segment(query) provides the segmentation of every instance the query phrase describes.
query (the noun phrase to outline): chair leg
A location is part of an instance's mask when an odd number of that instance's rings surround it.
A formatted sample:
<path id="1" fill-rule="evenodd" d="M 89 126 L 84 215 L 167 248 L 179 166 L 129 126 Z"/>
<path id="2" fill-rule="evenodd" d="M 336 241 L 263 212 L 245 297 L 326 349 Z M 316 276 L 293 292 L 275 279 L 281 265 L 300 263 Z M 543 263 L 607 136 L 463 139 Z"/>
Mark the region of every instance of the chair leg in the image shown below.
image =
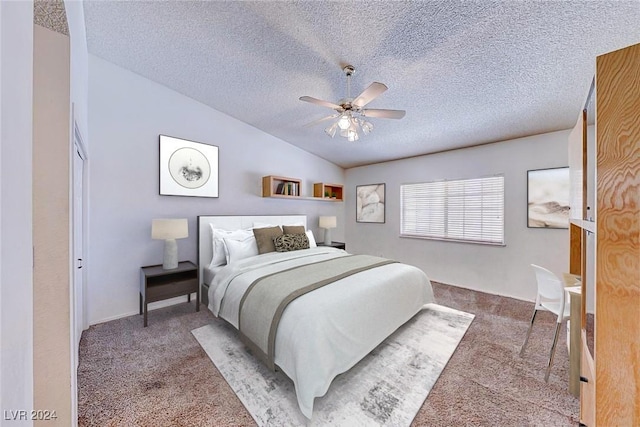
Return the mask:
<path id="1" fill-rule="evenodd" d="M 523 357 L 525 348 L 528 342 L 532 328 L 534 321 L 538 311 L 537 309 L 534 309 L 534 311 L 530 321 L 530 324 L 523 344 L 522 345 L 519 355 L 521 356 L 519 357 Z"/>
<path id="2" fill-rule="evenodd" d="M 545 376 L 545 382 L 548 382 L 549 377 L 551 368 L 555 354 L 558 339 L 561 328 L 562 323 L 557 323 L 554 339 L 550 354 L 548 365 Z"/>

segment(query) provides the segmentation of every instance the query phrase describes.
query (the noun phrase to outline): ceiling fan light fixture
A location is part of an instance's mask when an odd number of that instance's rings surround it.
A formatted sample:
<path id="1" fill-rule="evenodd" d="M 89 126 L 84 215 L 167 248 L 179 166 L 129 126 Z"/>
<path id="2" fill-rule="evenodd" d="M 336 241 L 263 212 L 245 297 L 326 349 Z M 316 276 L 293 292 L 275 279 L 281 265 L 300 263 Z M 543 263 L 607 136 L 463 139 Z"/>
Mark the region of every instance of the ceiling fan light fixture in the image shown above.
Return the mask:
<path id="1" fill-rule="evenodd" d="M 373 124 L 367 121 L 361 120 L 360 125 L 361 128 L 364 134 L 364 135 L 368 135 L 372 130 L 373 128 Z"/>
<path id="2" fill-rule="evenodd" d="M 337 123 L 340 128 L 340 129 L 344 130 L 348 129 L 351 125 L 352 120 L 351 116 L 348 112 L 344 112 L 340 117 Z"/>
<path id="3" fill-rule="evenodd" d="M 325 129 L 325 133 L 332 138 L 335 136 L 336 131 L 338 127 L 338 122 L 337 122 L 328 127 Z"/>
<path id="4" fill-rule="evenodd" d="M 300 101 L 308 102 L 336 110 L 333 115 L 315 121 L 313 124 L 334 118 L 338 118 L 331 126 L 325 129 L 325 133 L 333 138 L 338 130 L 340 136 L 346 138 L 351 142 L 359 140 L 360 132 L 364 135 L 370 134 L 373 129 L 373 124 L 367 121 L 365 117 L 372 117 L 398 119 L 404 118 L 405 110 L 375 109 L 363 109 L 366 105 L 388 89 L 386 85 L 378 82 L 374 82 L 355 98 L 352 98 L 350 89 L 351 77 L 355 71 L 353 66 L 349 65 L 342 68 L 347 78 L 347 97 L 342 99 L 336 103 L 332 103 L 308 96 L 299 97 Z"/>

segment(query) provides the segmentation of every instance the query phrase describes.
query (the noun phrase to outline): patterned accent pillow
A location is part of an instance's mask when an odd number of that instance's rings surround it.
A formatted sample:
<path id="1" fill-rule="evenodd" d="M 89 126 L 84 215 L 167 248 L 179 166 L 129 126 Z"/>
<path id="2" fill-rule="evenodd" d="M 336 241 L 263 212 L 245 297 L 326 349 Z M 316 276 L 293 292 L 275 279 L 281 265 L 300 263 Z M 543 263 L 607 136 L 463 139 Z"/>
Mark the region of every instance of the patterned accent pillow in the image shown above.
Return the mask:
<path id="1" fill-rule="evenodd" d="M 275 251 L 280 252 L 292 251 L 296 250 L 307 249 L 309 248 L 309 241 L 306 234 L 284 234 L 274 238 Z"/>

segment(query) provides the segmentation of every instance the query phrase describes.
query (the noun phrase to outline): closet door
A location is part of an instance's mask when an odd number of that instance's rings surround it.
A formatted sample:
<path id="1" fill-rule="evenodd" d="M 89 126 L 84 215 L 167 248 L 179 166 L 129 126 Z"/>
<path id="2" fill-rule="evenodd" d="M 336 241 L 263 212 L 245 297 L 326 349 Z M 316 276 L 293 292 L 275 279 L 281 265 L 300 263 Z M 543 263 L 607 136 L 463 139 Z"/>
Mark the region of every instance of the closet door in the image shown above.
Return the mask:
<path id="1" fill-rule="evenodd" d="M 77 145 L 74 150 L 73 167 L 73 254 L 74 260 L 73 283 L 73 314 L 72 319 L 73 325 L 74 347 L 73 349 L 76 361 L 76 369 L 78 364 L 78 358 L 79 344 L 82 332 L 85 328 L 85 320 L 86 316 L 85 303 L 84 280 L 83 262 L 84 260 L 84 247 L 83 243 L 84 239 L 84 200 L 83 196 L 84 190 L 84 159 L 82 154 Z"/>

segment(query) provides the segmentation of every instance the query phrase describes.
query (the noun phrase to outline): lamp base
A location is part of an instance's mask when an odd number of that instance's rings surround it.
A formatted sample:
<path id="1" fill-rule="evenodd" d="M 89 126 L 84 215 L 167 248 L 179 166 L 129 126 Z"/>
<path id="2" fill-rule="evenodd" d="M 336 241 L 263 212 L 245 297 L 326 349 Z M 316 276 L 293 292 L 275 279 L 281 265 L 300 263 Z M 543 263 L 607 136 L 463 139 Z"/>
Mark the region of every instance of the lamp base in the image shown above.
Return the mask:
<path id="1" fill-rule="evenodd" d="M 332 243 L 331 237 L 331 233 L 329 228 L 327 228 L 325 229 L 324 238 L 324 244 L 327 245 L 331 245 Z"/>
<path id="2" fill-rule="evenodd" d="M 176 269 L 178 266 L 177 247 L 177 243 L 175 239 L 167 239 L 165 241 L 164 252 L 163 269 L 168 270 L 172 269 Z"/>

